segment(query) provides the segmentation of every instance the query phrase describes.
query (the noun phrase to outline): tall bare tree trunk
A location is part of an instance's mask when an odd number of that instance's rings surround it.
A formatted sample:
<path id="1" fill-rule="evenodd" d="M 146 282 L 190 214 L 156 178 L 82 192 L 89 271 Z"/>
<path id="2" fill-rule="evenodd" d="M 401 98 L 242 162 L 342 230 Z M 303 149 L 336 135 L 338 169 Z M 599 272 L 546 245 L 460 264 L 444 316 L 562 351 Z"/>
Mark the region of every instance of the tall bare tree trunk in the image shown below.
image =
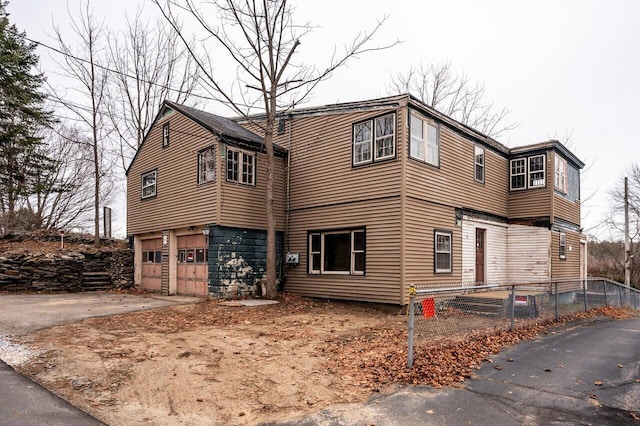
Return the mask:
<path id="1" fill-rule="evenodd" d="M 276 101 L 275 84 L 271 90 L 268 107 L 267 120 L 264 137 L 265 148 L 267 156 L 266 203 L 267 240 L 266 291 L 265 297 L 268 299 L 274 299 L 277 295 L 276 270 L 276 233 L 275 220 L 273 208 L 274 171 L 275 167 L 274 150 L 272 141 L 273 137 L 273 127 L 275 122 L 276 106 Z"/>

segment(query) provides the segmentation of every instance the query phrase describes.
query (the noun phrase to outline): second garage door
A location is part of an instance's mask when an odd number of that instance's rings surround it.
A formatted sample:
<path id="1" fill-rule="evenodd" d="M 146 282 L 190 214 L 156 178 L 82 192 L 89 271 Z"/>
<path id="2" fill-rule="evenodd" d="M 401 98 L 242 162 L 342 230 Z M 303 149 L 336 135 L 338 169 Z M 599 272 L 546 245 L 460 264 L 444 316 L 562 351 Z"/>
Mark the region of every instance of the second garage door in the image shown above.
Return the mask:
<path id="1" fill-rule="evenodd" d="M 179 236 L 177 241 L 178 245 L 177 287 L 177 294 L 207 296 L 208 268 L 208 250 L 206 244 L 206 237 L 203 235 L 191 235 L 187 236 Z"/>

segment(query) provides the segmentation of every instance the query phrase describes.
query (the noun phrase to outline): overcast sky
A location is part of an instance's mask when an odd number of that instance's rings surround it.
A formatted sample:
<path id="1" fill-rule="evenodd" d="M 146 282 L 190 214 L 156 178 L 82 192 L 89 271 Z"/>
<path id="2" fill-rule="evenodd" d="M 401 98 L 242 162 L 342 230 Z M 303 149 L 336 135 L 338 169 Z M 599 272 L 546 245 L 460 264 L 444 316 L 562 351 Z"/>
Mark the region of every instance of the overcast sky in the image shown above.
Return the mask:
<path id="1" fill-rule="evenodd" d="M 640 0 L 576 1 L 490 1 L 457 0 L 443 1 L 349 1 L 325 0 L 299 2 L 295 15 L 297 20 L 312 23 L 319 28 L 302 40 L 301 52 L 306 62 L 323 64 L 334 48 L 348 42 L 360 31 L 372 27 L 378 19 L 388 14 L 388 19 L 376 40 L 381 44 L 398 39 L 403 42 L 390 50 L 364 55 L 336 73 L 331 79 L 318 87 L 307 106 L 369 99 L 387 95 L 386 87 L 391 75 L 415 65 L 450 61 L 456 71 L 464 72 L 472 79 L 485 84 L 487 98 L 497 106 L 511 109 L 510 119 L 521 124 L 498 140 L 511 147 L 554 139 L 564 140 L 567 134 L 571 135 L 569 146 L 587 165 L 582 174 L 582 198 L 595 194 L 583 204 L 583 227 L 588 231 L 600 221 L 608 208 L 609 199 L 606 191 L 624 176 L 624 172 L 633 162 L 640 163 Z M 31 38 L 49 42 L 53 21 L 64 29 L 68 21 L 67 6 L 74 12 L 78 10 L 78 0 L 9 0 L 10 20 Z M 92 0 L 95 16 L 103 17 L 106 27 L 116 27 L 122 23 L 126 10 L 132 16 L 137 5 L 143 5 L 146 13 L 156 13 L 155 6 L 146 0 Z M 124 212 L 114 211 L 114 229 L 124 235 Z M 49 52 L 39 49 L 44 73 L 53 71 Z M 220 113 L 220 106 L 202 105 L 203 109 Z M 607 238 L 609 233 L 600 232 L 598 237 Z"/>

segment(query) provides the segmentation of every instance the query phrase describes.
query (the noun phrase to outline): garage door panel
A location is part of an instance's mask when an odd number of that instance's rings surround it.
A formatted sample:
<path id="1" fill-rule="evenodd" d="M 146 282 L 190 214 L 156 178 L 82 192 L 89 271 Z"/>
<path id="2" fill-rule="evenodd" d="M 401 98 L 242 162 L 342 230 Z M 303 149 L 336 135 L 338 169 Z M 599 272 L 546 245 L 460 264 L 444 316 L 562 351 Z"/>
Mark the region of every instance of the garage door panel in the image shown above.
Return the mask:
<path id="1" fill-rule="evenodd" d="M 205 235 L 178 236 L 178 256 L 177 279 L 177 290 L 178 294 L 186 294 L 191 295 L 206 296 L 208 292 L 207 286 L 208 278 L 208 265 L 206 241 Z"/>
<path id="2" fill-rule="evenodd" d="M 141 242 L 142 250 L 142 279 L 141 286 L 143 290 L 155 292 L 159 292 L 161 289 L 161 258 L 162 242 L 160 238 L 156 239 L 144 240 Z"/>

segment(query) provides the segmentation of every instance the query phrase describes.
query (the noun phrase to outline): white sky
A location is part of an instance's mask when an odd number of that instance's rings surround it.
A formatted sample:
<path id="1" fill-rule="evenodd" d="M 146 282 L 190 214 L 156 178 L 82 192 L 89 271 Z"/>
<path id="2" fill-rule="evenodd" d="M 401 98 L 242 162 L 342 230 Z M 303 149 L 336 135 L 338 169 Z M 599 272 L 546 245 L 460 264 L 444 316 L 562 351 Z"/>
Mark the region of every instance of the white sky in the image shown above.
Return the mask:
<path id="1" fill-rule="evenodd" d="M 607 190 L 624 177 L 624 172 L 632 162 L 640 162 L 640 23 L 640 1 L 630 0 L 588 1 L 584 0 L 502 1 L 495 0 L 407 1 L 352 1 L 325 0 L 299 2 L 295 16 L 297 21 L 309 21 L 319 28 L 303 39 L 300 51 L 307 63 L 316 62 L 321 67 L 334 48 L 350 41 L 359 31 L 373 27 L 376 19 L 389 14 L 389 19 L 376 39 L 381 45 L 399 38 L 403 43 L 390 50 L 367 54 L 341 69 L 328 81 L 319 86 L 307 106 L 369 99 L 387 95 L 386 85 L 391 75 L 415 65 L 450 61 L 455 71 L 466 72 L 473 80 L 485 83 L 487 100 L 512 110 L 510 119 L 521 124 L 499 140 L 510 147 L 556 138 L 563 140 L 566 134 L 571 134 L 570 148 L 588 165 L 582 173 L 582 198 L 596 194 L 583 204 L 583 227 L 588 231 L 602 219 L 609 203 Z M 63 29 L 68 21 L 67 2 L 72 11 L 77 11 L 78 0 L 9 0 L 10 19 L 31 38 L 48 42 L 53 21 Z M 146 0 L 92 0 L 95 17 L 103 17 L 106 27 L 116 27 L 123 22 L 125 10 L 132 16 L 137 5 L 144 5 L 145 11 L 155 13 L 155 6 Z M 114 208 L 114 232 L 124 235 L 124 211 Z M 53 72 L 49 52 L 40 49 L 41 63 L 45 73 Z M 220 108 L 213 105 L 201 105 L 205 110 L 221 113 Z M 605 239 L 609 234 L 601 232 L 599 236 Z"/>

